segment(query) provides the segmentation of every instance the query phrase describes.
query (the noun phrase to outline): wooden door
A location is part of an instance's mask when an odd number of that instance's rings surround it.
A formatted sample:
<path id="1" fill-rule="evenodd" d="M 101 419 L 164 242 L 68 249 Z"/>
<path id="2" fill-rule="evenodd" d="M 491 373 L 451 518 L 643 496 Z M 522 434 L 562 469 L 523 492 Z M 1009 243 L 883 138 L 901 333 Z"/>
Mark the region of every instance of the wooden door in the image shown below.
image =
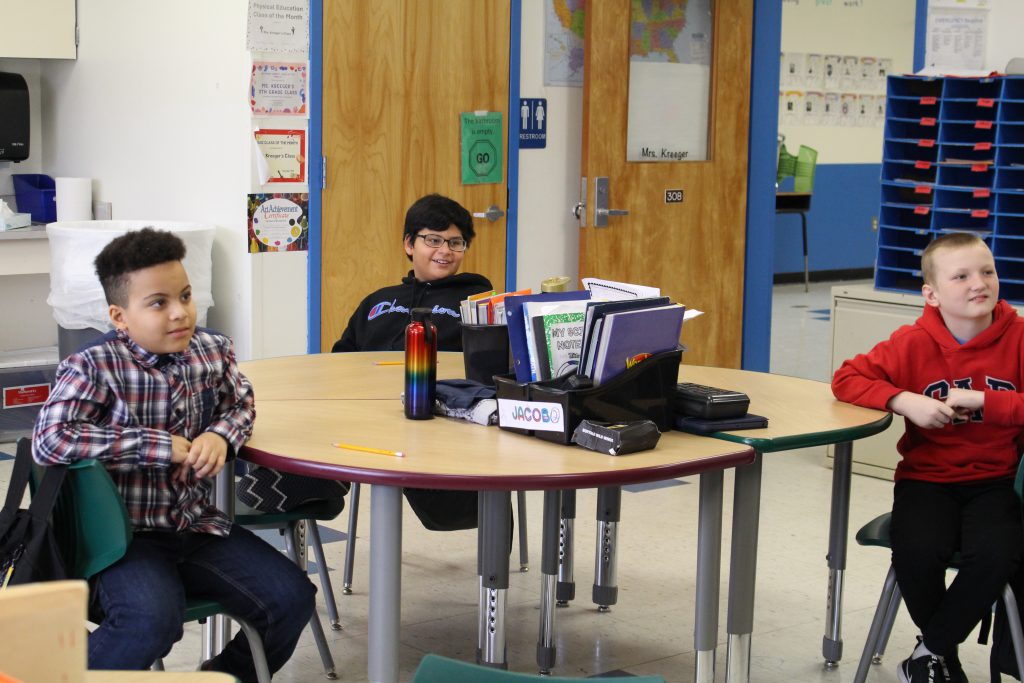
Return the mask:
<path id="1" fill-rule="evenodd" d="M 708 161 L 664 162 L 626 162 L 631 9 L 631 0 L 604 0 L 587 4 L 585 31 L 585 76 L 582 175 L 587 178 L 587 221 L 580 238 L 580 275 L 658 286 L 671 299 L 706 313 L 684 324 L 683 339 L 688 348 L 683 363 L 737 367 L 741 363 L 750 73 L 753 3 L 748 0 L 713 0 L 711 55 Z M 610 216 L 608 228 L 594 228 L 595 182 L 595 177 L 609 178 L 609 208 L 630 211 L 628 216 Z M 683 203 L 666 203 L 666 190 L 683 190 Z M 659 3 L 686 7 L 685 1 Z"/>
<path id="2" fill-rule="evenodd" d="M 410 204 L 425 193 L 438 192 L 457 200 L 471 212 L 484 212 L 493 204 L 506 211 L 508 177 L 503 170 L 500 184 L 462 185 L 460 169 L 460 113 L 483 110 L 503 112 L 503 129 L 507 132 L 510 17 L 510 0 L 334 0 L 324 3 L 323 150 L 327 159 L 326 186 L 323 193 L 321 350 L 328 351 L 362 298 L 377 288 L 396 283 L 411 269 L 402 247 L 403 215 Z M 503 217 L 496 222 L 474 219 L 476 235 L 460 271 L 482 273 L 499 289 L 505 281 L 506 229 Z M 503 135 L 503 163 L 507 158 L 507 135 Z"/>

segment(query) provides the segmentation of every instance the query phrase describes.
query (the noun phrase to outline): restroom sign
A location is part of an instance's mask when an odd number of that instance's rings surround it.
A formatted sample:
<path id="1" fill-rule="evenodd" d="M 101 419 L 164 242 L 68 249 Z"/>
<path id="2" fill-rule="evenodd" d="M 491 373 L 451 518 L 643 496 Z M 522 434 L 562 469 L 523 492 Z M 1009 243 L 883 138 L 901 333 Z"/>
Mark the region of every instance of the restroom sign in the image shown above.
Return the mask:
<path id="1" fill-rule="evenodd" d="M 546 148 L 547 135 L 546 130 L 548 115 L 548 107 L 546 98 L 520 98 L 519 121 L 520 125 L 519 142 L 520 149 L 535 149 Z"/>

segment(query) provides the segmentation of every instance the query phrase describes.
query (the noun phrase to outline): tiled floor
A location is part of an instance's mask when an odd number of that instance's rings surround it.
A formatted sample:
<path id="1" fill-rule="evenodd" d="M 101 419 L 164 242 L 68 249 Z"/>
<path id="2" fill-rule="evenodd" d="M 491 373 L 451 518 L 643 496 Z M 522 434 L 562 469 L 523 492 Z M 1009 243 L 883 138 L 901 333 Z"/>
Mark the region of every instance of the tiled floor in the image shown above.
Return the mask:
<path id="1" fill-rule="evenodd" d="M 558 675 L 589 676 L 613 670 L 660 675 L 673 682 L 693 680 L 693 604 L 698 486 L 684 485 L 628 491 L 622 497 L 618 602 L 609 613 L 599 613 L 589 599 L 593 573 L 595 493 L 582 490 L 578 499 L 576 580 L 578 600 L 557 612 Z M 827 533 L 831 472 L 823 466 L 822 448 L 767 456 L 764 471 L 751 680 L 761 683 L 820 681 L 831 683 L 850 682 L 888 564 L 887 552 L 850 545 L 843 626 L 846 652 L 839 668 L 824 670 L 820 654 L 825 612 Z M 407 682 L 425 651 L 472 661 L 475 649 L 477 585 L 475 573 L 475 532 L 427 533 L 409 512 L 404 527 L 401 678 Z M 830 363 L 829 283 L 821 283 L 804 293 L 802 285 L 776 286 L 773 306 L 772 371 L 825 381 Z M 366 681 L 366 656 L 369 505 L 363 497 L 353 596 L 340 596 L 340 570 L 333 572 L 344 630 L 327 634 L 342 681 Z M 508 661 L 513 670 L 533 671 L 538 618 L 541 493 L 529 493 L 528 520 L 533 565 L 528 573 L 512 573 L 508 615 Z M 853 482 L 851 532 L 890 506 L 891 483 L 858 475 Z M 310 683 L 323 680 L 316 648 L 306 633 L 293 659 L 274 680 Z M 895 665 L 912 645 L 915 630 L 904 610 L 896 621 L 891 652 L 882 665 L 874 667 L 868 681 L 896 681 Z M 194 668 L 199 652 L 198 629 L 190 629 L 167 661 L 168 668 Z M 986 680 L 988 648 L 969 643 L 961 651 L 967 674 L 975 680 Z M 718 680 L 724 680 L 727 572 L 723 572 Z M 345 546 L 340 540 L 326 545 L 329 565 L 340 569 Z M 726 475 L 726 531 L 730 527 L 731 475 Z M 1 462 L 0 487 L 5 487 L 11 463 Z M 728 563 L 729 539 L 725 531 L 723 567 Z M 347 513 L 333 526 L 344 532 Z"/>

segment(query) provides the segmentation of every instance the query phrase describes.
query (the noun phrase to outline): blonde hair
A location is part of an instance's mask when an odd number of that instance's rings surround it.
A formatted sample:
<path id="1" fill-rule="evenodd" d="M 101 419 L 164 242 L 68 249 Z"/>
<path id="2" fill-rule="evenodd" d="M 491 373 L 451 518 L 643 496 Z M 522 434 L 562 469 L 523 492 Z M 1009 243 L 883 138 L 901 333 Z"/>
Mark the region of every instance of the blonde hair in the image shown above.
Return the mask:
<path id="1" fill-rule="evenodd" d="M 930 242 L 922 254 L 921 267 L 923 279 L 926 284 L 934 285 L 934 253 L 941 249 L 956 249 L 980 245 L 988 248 L 984 241 L 974 233 L 968 232 L 953 232 L 941 236 Z"/>

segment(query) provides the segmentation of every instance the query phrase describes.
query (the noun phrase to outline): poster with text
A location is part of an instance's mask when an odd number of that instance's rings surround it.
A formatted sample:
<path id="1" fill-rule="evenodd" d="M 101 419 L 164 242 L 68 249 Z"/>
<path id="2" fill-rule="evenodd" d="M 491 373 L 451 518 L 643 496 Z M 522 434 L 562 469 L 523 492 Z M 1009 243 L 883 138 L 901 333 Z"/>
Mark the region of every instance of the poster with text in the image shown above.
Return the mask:
<path id="1" fill-rule="evenodd" d="M 308 213 L 309 197 L 308 193 L 262 193 L 248 195 L 247 205 L 249 253 L 279 252 L 288 251 L 308 251 Z"/>
<path id="2" fill-rule="evenodd" d="M 306 131 L 299 129 L 292 130 L 280 129 L 258 129 L 253 134 L 260 153 L 257 159 L 261 184 L 294 182 L 303 184 L 306 180 L 306 154 L 305 149 Z"/>
<path id="3" fill-rule="evenodd" d="M 254 61 L 250 83 L 250 107 L 255 116 L 305 116 L 307 112 L 307 65 L 303 63 Z"/>
<path id="4" fill-rule="evenodd" d="M 251 51 L 300 53 L 308 53 L 309 45 L 309 0 L 249 0 L 246 48 Z"/>

